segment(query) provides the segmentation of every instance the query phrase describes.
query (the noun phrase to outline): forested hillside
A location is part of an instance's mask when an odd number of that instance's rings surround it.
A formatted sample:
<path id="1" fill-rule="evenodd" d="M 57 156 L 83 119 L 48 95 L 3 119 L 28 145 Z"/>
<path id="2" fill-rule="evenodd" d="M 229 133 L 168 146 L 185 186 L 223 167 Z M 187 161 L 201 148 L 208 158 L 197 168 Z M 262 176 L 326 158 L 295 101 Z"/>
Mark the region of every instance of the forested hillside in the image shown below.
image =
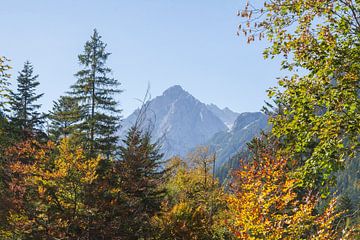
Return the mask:
<path id="1" fill-rule="evenodd" d="M 8 240 L 57 239 L 141 239 L 227 239 L 360 239 L 360 171 L 359 167 L 360 131 L 360 2 L 351 0 L 269 0 L 259 9 L 250 1 L 238 13 L 240 22 L 238 35 L 244 36 L 252 45 L 266 38 L 270 45 L 264 51 L 265 58 L 280 58 L 284 76 L 279 77 L 277 86 L 267 91 L 271 101 L 264 107 L 264 113 L 239 114 L 231 131 L 215 135 L 213 142 L 224 150 L 215 154 L 211 146 L 200 146 L 185 156 L 171 156 L 152 135 L 154 131 L 144 122 L 147 103 L 142 107 L 121 136 L 121 111 L 118 100 L 122 96 L 121 82 L 113 76 L 109 63 L 111 45 L 107 46 L 99 32 L 95 29 L 78 56 L 78 69 L 74 74 L 74 82 L 54 104 L 51 111 L 42 114 L 40 100 L 46 94 L 39 91 L 41 73 L 30 61 L 26 61 L 17 75 L 10 75 L 11 56 L 0 56 L 0 239 Z M 181 113 L 187 113 L 198 120 L 195 126 L 180 121 L 166 128 L 176 127 L 181 134 L 189 132 L 193 135 L 183 137 L 183 143 L 203 140 L 203 136 L 196 136 L 199 132 L 210 135 L 219 130 L 227 130 L 227 125 L 213 111 L 176 86 L 155 101 L 159 102 L 167 97 L 175 98 L 161 114 L 170 118 L 188 119 Z M 222 184 L 216 176 L 215 166 L 234 145 L 241 150 L 222 166 L 231 172 Z M 251 139 L 246 138 L 254 126 L 268 128 Z M 204 124 L 204 120 L 217 123 L 214 130 Z M 228 112 L 221 118 L 231 120 L 235 114 Z M 181 108 L 182 112 L 171 116 L 173 107 Z M 245 141 L 248 147 L 242 148 Z"/>

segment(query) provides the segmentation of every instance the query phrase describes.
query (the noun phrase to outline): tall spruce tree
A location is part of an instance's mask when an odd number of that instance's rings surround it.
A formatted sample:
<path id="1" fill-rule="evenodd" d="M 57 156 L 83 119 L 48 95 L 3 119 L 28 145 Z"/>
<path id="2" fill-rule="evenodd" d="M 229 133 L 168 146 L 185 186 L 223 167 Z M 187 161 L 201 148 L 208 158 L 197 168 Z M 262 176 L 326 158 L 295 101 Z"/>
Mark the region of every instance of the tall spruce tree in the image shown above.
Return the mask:
<path id="1" fill-rule="evenodd" d="M 83 134 L 85 148 L 91 156 L 101 153 L 108 156 L 116 150 L 116 144 L 118 140 L 116 132 L 120 124 L 120 111 L 117 107 L 118 103 L 113 96 L 122 92 L 119 88 L 120 83 L 116 79 L 109 77 L 111 69 L 106 66 L 106 62 L 110 54 L 105 49 L 107 45 L 102 41 L 100 36 L 95 28 L 90 40 L 86 42 L 83 53 L 78 56 L 79 62 L 83 68 L 75 74 L 78 79 L 75 85 L 73 85 L 71 94 L 74 98 L 84 110 L 80 117 L 81 122 L 77 127 Z"/>
<path id="2" fill-rule="evenodd" d="M 156 213 L 160 211 L 161 203 L 165 193 L 163 188 L 161 187 L 164 182 L 164 172 L 161 168 L 163 154 L 161 154 L 157 143 L 151 143 L 151 139 L 150 134 L 140 130 L 138 126 L 133 126 L 128 132 L 126 137 L 123 141 L 123 146 L 120 147 L 120 155 L 121 159 L 117 163 L 117 168 L 122 190 L 120 195 L 122 199 L 118 202 L 126 202 L 127 219 L 118 224 L 123 226 L 119 235 L 126 239 L 149 239 L 153 233 L 151 225 L 151 219 Z"/>
<path id="3" fill-rule="evenodd" d="M 17 92 L 11 92 L 11 97 L 10 106 L 12 113 L 11 120 L 17 127 L 26 132 L 30 131 L 31 132 L 35 130 L 40 127 L 44 120 L 44 115 L 38 112 L 38 110 L 41 106 L 41 104 L 37 104 L 37 102 L 44 94 L 36 94 L 36 88 L 39 84 L 38 80 L 37 82 L 38 75 L 33 75 L 33 68 L 32 64 L 27 60 L 24 65 L 23 70 L 19 74 L 17 81 Z"/>
<path id="4" fill-rule="evenodd" d="M 49 118 L 51 121 L 50 128 L 49 132 L 52 138 L 56 141 L 60 140 L 62 138 L 70 136 L 72 134 L 76 134 L 75 129 L 80 119 L 82 113 L 81 108 L 76 101 L 72 98 L 68 96 L 61 96 L 59 100 L 54 102 L 54 106 L 53 107 L 51 112 L 50 110 Z"/>

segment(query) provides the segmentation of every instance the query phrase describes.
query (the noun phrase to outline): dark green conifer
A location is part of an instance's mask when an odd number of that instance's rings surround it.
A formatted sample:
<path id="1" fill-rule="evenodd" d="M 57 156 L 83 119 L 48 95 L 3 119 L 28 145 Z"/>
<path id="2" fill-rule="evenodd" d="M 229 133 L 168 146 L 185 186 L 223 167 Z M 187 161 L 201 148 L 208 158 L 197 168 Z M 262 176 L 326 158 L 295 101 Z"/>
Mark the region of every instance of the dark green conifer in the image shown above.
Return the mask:
<path id="1" fill-rule="evenodd" d="M 159 211 L 164 195 L 164 189 L 160 187 L 164 180 L 164 172 L 161 167 L 163 154 L 161 154 L 157 143 L 151 143 L 151 138 L 149 133 L 143 133 L 137 126 L 133 126 L 128 132 L 125 140 L 123 140 L 123 146 L 120 147 L 120 161 L 117 161 L 122 191 L 121 196 L 123 201 L 126 202 L 127 219 L 123 222 L 124 226 L 121 234 L 125 234 L 125 239 L 147 239 L 152 235 L 151 218 Z"/>
<path id="2" fill-rule="evenodd" d="M 78 101 L 83 111 L 80 117 L 81 123 L 78 125 L 79 131 L 83 133 L 84 142 L 84 146 L 91 155 L 95 155 L 101 153 L 108 156 L 115 151 L 118 138 L 116 134 L 119 127 L 120 119 L 120 111 L 117 107 L 118 104 L 114 97 L 122 91 L 118 88 L 120 84 L 116 79 L 109 77 L 111 69 L 106 66 L 106 62 L 110 54 L 105 49 L 107 45 L 101 41 L 101 37 L 95 28 L 90 40 L 86 42 L 83 53 L 78 56 L 79 62 L 83 68 L 74 75 L 79 79 L 72 87 L 71 96 Z"/>
<path id="3" fill-rule="evenodd" d="M 54 102 L 53 108 L 50 112 L 49 118 L 51 121 L 49 132 L 52 138 L 56 141 L 60 140 L 61 138 L 70 136 L 72 134 L 76 134 L 75 130 L 78 123 L 81 117 L 81 109 L 77 102 L 72 98 L 68 96 L 61 96 L 59 100 Z"/>
<path id="4" fill-rule="evenodd" d="M 29 61 L 26 61 L 23 70 L 19 74 L 17 81 L 17 91 L 11 93 L 11 97 L 10 106 L 12 113 L 11 120 L 17 127 L 23 131 L 30 132 L 40 128 L 45 116 L 38 111 L 42 104 L 37 104 L 37 102 L 44 94 L 36 94 L 36 88 L 39 84 L 38 80 L 37 82 L 38 75 L 33 75 L 33 67 Z"/>

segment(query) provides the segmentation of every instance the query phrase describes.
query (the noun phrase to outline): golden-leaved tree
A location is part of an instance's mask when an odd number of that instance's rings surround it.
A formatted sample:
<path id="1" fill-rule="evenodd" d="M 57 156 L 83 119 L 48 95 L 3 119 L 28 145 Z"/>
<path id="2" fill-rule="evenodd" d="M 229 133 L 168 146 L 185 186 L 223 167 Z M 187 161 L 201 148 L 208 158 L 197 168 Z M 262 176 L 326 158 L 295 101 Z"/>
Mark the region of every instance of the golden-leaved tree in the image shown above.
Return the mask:
<path id="1" fill-rule="evenodd" d="M 12 207 L 8 215 L 9 227 L 10 231 L 2 238 L 39 239 L 87 239 L 88 218 L 92 215 L 92 209 L 86 205 L 87 187 L 97 178 L 96 171 L 99 162 L 99 158 L 91 159 L 86 158 L 82 149 L 70 145 L 68 139 L 63 139 L 59 146 L 55 146 L 51 141 L 46 144 L 41 144 L 35 141 L 28 141 L 9 149 L 8 153 L 10 161 L 9 166 L 11 173 L 11 181 L 8 186 L 12 193 L 10 199 L 12 203 Z"/>
<path id="2" fill-rule="evenodd" d="M 325 240 L 336 239 L 352 239 L 355 233 L 351 230 L 344 229 L 340 229 L 338 223 L 341 213 L 336 211 L 336 199 L 333 199 L 324 209 L 320 209 L 318 205 L 319 200 L 318 195 L 311 192 L 304 192 L 299 189 L 299 182 L 289 170 L 289 162 L 285 159 L 265 151 L 256 159 L 249 163 L 242 163 L 241 169 L 234 172 L 232 187 L 233 192 L 227 199 L 229 210 L 228 216 L 232 216 L 227 223 L 230 230 L 238 239 L 321 239 Z"/>
<path id="3" fill-rule="evenodd" d="M 282 59 L 281 68 L 287 70 L 287 76 L 279 78 L 279 86 L 269 90 L 269 94 L 277 103 L 277 113 L 270 120 L 273 125 L 273 133 L 287 143 L 284 148 L 297 162 L 296 167 L 303 186 L 321 191 L 325 197 L 329 192 L 329 187 L 334 183 L 335 177 L 334 173 L 342 169 L 354 158 L 358 161 L 360 146 L 359 138 L 360 134 L 360 99 L 359 95 L 360 87 L 359 77 L 360 73 L 360 2 L 356 0 L 265 0 L 263 7 L 256 8 L 256 1 L 248 1 L 246 7 L 238 14 L 245 19 L 239 32 L 243 32 L 251 42 L 258 38 L 267 38 L 271 44 L 264 52 L 264 56 L 273 58 L 279 55 Z"/>
<path id="4" fill-rule="evenodd" d="M 211 173 L 212 163 L 214 159 L 206 147 L 201 147 L 191 154 L 187 162 L 177 157 L 173 158 L 169 163 L 169 171 L 170 175 L 166 186 L 168 194 L 162 205 L 162 212 L 154 219 L 159 228 L 159 234 L 158 239 L 232 239 L 231 233 L 227 230 L 224 223 L 226 218 L 225 212 L 226 206 L 224 189 L 219 186 L 219 182 L 215 179 Z"/>

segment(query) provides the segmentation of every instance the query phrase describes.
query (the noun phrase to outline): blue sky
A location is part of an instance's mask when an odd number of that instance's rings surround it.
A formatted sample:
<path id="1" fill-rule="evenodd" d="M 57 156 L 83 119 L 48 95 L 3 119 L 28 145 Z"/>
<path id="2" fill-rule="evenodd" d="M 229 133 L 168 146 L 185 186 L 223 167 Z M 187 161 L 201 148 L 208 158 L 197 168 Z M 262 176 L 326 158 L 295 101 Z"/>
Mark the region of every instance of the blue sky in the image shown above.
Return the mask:
<path id="1" fill-rule="evenodd" d="M 139 104 L 136 98 L 142 98 L 149 83 L 151 95 L 155 97 L 172 85 L 178 84 L 205 103 L 214 103 L 221 107 L 228 107 L 238 112 L 257 111 L 261 108 L 266 97 L 265 89 L 276 84 L 275 78 L 279 76 L 279 61 L 263 60 L 261 53 L 267 43 L 261 42 L 247 45 L 244 38 L 236 36 L 236 29 L 241 20 L 235 13 L 245 5 L 245 0 L 88 0 L 63 0 L 59 1 L 47 0 L 0 0 L 0 12 L 2 25 L 0 33 L 0 55 L 4 55 L 11 59 L 13 81 L 25 60 L 30 60 L 39 76 L 40 86 L 38 91 L 46 93 L 41 101 L 44 112 L 52 107 L 52 102 L 65 92 L 76 80 L 73 74 L 80 69 L 76 56 L 82 52 L 84 43 L 89 39 L 93 29 L 97 28 L 103 39 L 108 45 L 108 51 L 112 53 L 107 64 L 113 69 L 114 77 L 121 81 L 124 92 L 118 97 L 125 116 L 131 113 Z"/>

